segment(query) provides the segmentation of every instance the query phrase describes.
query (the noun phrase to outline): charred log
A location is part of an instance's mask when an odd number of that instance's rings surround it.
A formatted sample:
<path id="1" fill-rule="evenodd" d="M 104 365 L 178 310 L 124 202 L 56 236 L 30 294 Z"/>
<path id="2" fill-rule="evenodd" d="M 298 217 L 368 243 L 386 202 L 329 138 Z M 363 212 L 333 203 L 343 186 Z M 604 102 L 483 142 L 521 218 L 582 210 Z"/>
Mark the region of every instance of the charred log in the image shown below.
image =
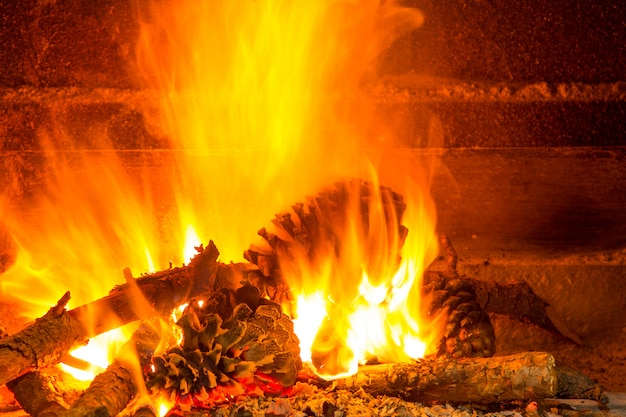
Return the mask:
<path id="1" fill-rule="evenodd" d="M 557 367 L 558 377 L 558 390 L 557 395 L 559 398 L 582 399 L 589 399 L 597 401 L 600 403 L 607 403 L 608 401 L 603 389 L 597 382 L 586 375 L 575 369 L 568 367 Z"/>
<path id="2" fill-rule="evenodd" d="M 511 282 L 506 284 L 477 280 L 464 276 L 459 276 L 457 269 L 458 256 L 450 240 L 445 234 L 440 234 L 440 242 L 445 254 L 446 267 L 445 272 L 427 271 L 425 275 L 425 285 L 427 286 L 431 283 L 458 278 L 463 282 L 463 286 L 471 289 L 482 310 L 488 313 L 502 314 L 522 322 L 530 322 L 550 331 L 564 336 L 553 323 L 549 317 L 547 311 L 548 304 L 537 296 L 529 285 L 525 282 Z"/>
<path id="3" fill-rule="evenodd" d="M 499 284 L 494 282 L 482 281 L 464 277 L 464 278 L 473 288 L 477 296 L 478 301 L 485 311 L 498 314 L 503 314 L 522 322 L 535 324 L 545 329 L 555 333 L 561 333 L 549 317 L 547 311 L 548 304 L 536 295 L 530 286 L 525 282 L 512 282 L 505 284 Z"/>
<path id="4" fill-rule="evenodd" d="M 192 297 L 210 292 L 217 288 L 233 287 L 231 266 L 218 263 L 217 259 L 219 252 L 211 240 L 206 248 L 202 247 L 197 248 L 199 252 L 188 265 L 157 272 L 134 279 L 127 279 L 127 283 L 114 288 L 108 296 L 69 311 L 68 314 L 85 324 L 88 337 L 94 336 L 129 322 L 148 319 L 155 316 L 166 315 L 176 307 Z M 115 314 L 116 320 L 110 320 L 111 313 Z"/>

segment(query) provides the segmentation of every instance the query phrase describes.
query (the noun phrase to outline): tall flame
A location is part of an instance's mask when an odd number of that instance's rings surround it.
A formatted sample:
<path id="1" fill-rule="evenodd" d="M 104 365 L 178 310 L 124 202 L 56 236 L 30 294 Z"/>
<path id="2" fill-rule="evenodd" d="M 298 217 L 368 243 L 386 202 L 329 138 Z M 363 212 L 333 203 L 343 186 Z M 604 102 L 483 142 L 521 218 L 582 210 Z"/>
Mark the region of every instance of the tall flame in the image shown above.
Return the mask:
<path id="1" fill-rule="evenodd" d="M 422 17 L 418 10 L 397 6 L 393 1 L 369 0 L 270 1 L 256 0 L 210 2 L 198 0 L 154 0 L 148 7 L 139 1 L 137 11 L 141 26 L 134 69 L 144 87 L 154 90 L 160 102 L 144 115 L 149 124 L 163 130 L 170 141 L 169 152 L 164 157 L 175 161 L 145 173 L 139 153 L 137 166 L 125 162 L 106 137 L 95 136 L 87 146 L 62 128 L 39 135 L 47 170 L 44 183 L 26 209 L 14 206 L 10 186 L 0 198 L 1 224 L 17 251 L 13 265 L 1 274 L 1 297 L 18 299 L 23 313 L 32 318 L 40 316 L 67 289 L 71 290 L 73 307 L 102 296 L 121 280 L 123 267 L 142 272 L 165 268 L 171 259 L 177 264 L 186 262 L 190 253 L 182 248 L 197 245 L 197 236 L 215 241 L 224 259 L 240 261 L 244 249 L 255 239 L 255 231 L 279 210 L 340 177 L 359 177 L 384 182 L 408 197 L 409 208 L 417 201 L 414 214 L 405 214 L 405 221 L 417 243 L 404 243 L 403 265 L 390 267 L 385 247 L 379 247 L 375 236 L 389 238 L 378 206 L 371 206 L 372 237 L 365 252 L 358 244 L 358 230 L 346 230 L 347 247 L 358 257 L 367 252 L 373 268 L 363 269 L 332 264 L 321 265 L 329 271 L 349 268 L 347 293 L 332 290 L 332 274 L 324 276 L 326 288 L 310 284 L 323 281 L 313 277 L 293 283 L 301 292 L 301 306 L 309 302 L 320 317 L 333 317 L 342 341 L 332 333 L 311 336 L 320 345 L 325 336 L 334 345 L 347 343 L 363 348 L 333 349 L 333 353 L 358 358 L 364 351 L 387 357 L 369 345 L 380 336 L 362 342 L 357 323 L 389 328 L 384 345 L 404 346 L 402 357 L 419 355 L 418 326 L 406 301 L 416 295 L 414 280 L 419 277 L 429 256 L 428 242 L 433 233 L 432 208 L 424 196 L 423 184 L 415 191 L 414 168 L 402 169 L 396 161 L 380 165 L 371 148 L 373 102 L 365 96 L 362 86 L 376 78 L 376 60 L 397 35 L 421 25 Z M 340 315 L 327 310 L 331 307 L 344 312 Z"/>
<path id="2" fill-rule="evenodd" d="M 267 0 L 242 2 L 157 2 L 143 14 L 144 22 L 138 56 L 138 71 L 149 86 L 159 92 L 162 99 L 160 109 L 175 148 L 187 150 L 178 156 L 180 194 L 177 199 L 180 211 L 186 213 L 203 236 L 211 236 L 227 259 L 237 259 L 253 238 L 249 234 L 289 204 L 300 198 L 303 190 L 314 191 L 340 177 L 359 176 L 378 183 L 378 172 L 373 168 L 370 137 L 372 104 L 363 94 L 363 85 L 376 76 L 376 61 L 394 37 L 421 24 L 422 16 L 416 9 L 403 8 L 390 1 L 368 0 L 362 1 L 336 0 L 275 2 Z M 303 352 L 311 352 L 311 358 L 327 368 L 319 371 L 331 375 L 353 371 L 365 354 L 375 354 L 383 359 L 404 360 L 425 354 L 424 330 L 419 328 L 419 280 L 428 256 L 432 260 L 433 210 L 423 197 L 424 188 L 410 190 L 402 184 L 401 193 L 408 191 L 409 205 L 418 214 L 408 214 L 412 239 L 407 244 L 403 264 L 398 267 L 393 249 L 402 238 L 387 228 L 382 205 L 371 204 L 368 212 L 370 235 L 366 238 L 358 227 L 361 213 L 352 207 L 354 221 L 341 231 L 343 256 L 339 260 L 331 256 L 311 268 L 299 267 L 297 276 L 287 277 L 299 294 L 297 331 L 303 342 Z M 408 174 L 395 163 L 391 172 L 391 183 L 402 183 Z"/>
<path id="3" fill-rule="evenodd" d="M 437 245 L 434 237 L 430 203 L 420 192 L 408 194 L 410 201 L 405 212 L 404 201 L 388 189 L 353 181 L 332 192 L 333 199 L 328 203 L 323 195 L 311 201 L 309 216 L 316 218 L 303 225 L 302 211 L 297 219 L 296 230 L 304 230 L 305 240 L 285 238 L 289 249 L 278 253 L 283 275 L 297 299 L 295 332 L 300 336 L 303 359 L 314 364 L 319 374 L 329 379 L 353 374 L 360 363 L 372 358 L 386 362 L 403 361 L 424 356 L 428 350 L 433 351 L 440 336 L 436 318 L 428 317 L 421 293 L 422 276 L 426 265 L 436 255 Z M 318 229 L 314 238 L 308 237 L 310 224 L 314 224 Z M 404 212 L 404 224 L 412 227 L 407 236 L 405 227 L 400 224 Z"/>
<path id="4" fill-rule="evenodd" d="M 334 0 L 277 2 L 268 0 L 235 2 L 173 1 L 155 1 L 149 10 L 139 10 L 143 20 L 136 69 L 148 87 L 158 92 L 161 99 L 155 122 L 166 129 L 175 149 L 182 149 L 177 155 L 178 167 L 171 180 L 176 184 L 178 209 L 202 236 L 211 236 L 225 259 L 241 259 L 242 251 L 254 237 L 254 232 L 276 212 L 301 197 L 302 190 L 315 190 L 339 177 L 363 175 L 370 168 L 364 153 L 373 103 L 365 97 L 361 86 L 376 73 L 373 62 L 399 29 L 414 27 L 422 21 L 418 10 L 395 7 L 392 2 L 375 0 L 359 1 Z"/>

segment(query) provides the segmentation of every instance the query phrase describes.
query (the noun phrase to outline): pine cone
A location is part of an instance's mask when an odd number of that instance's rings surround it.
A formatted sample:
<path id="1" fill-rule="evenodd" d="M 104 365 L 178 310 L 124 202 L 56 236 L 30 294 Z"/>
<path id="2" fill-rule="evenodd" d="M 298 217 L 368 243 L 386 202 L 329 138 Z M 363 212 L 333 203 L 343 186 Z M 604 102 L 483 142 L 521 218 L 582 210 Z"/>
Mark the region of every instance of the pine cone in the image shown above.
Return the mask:
<path id="1" fill-rule="evenodd" d="M 321 264 L 324 257 L 330 255 L 341 256 L 342 248 L 341 237 L 338 232 L 346 230 L 351 222 L 359 221 L 360 227 L 358 231 L 365 240 L 369 234 L 369 210 L 373 200 L 382 207 L 389 236 L 388 260 L 396 258 L 400 262 L 399 253 L 409 230 L 400 223 L 406 207 L 402 196 L 383 186 L 375 188 L 374 184 L 358 179 L 350 181 L 336 183 L 334 188 L 321 192 L 313 198 L 308 199 L 307 204 L 297 203 L 292 206 L 293 213 L 288 212 L 277 214 L 273 222 L 277 233 L 270 233 L 264 228 L 257 233 L 270 245 L 270 251 L 260 249 L 252 246 L 244 254 L 245 259 L 259 267 L 258 273 L 250 279 L 250 283 L 260 288 L 263 295 L 279 303 L 292 300 L 280 263 L 292 270 L 298 265 L 298 261 L 305 259 L 312 265 Z"/>
<path id="2" fill-rule="evenodd" d="M 171 399 L 182 398 L 191 395 L 195 401 L 215 401 L 225 395 L 234 396 L 260 390 L 269 394 L 279 394 L 283 388 L 290 387 L 295 383 L 298 371 L 301 367 L 299 343 L 293 331 L 293 324 L 276 303 L 261 299 L 257 288 L 245 286 L 235 291 L 224 289 L 216 293 L 200 307 L 197 301 L 192 301 L 176 324 L 181 328 L 183 337 L 181 345 L 172 347 L 164 354 L 153 357 L 153 368 L 147 372 L 147 385 L 153 392 L 166 391 Z"/>
<path id="3" fill-rule="evenodd" d="M 442 312 L 447 315 L 447 322 L 444 334 L 438 345 L 436 355 L 454 358 L 469 357 L 491 357 L 495 352 L 495 334 L 488 315 L 477 302 L 475 293 L 469 281 L 457 276 L 439 272 L 428 272 L 424 290 L 431 297 L 430 316 L 436 316 Z"/>

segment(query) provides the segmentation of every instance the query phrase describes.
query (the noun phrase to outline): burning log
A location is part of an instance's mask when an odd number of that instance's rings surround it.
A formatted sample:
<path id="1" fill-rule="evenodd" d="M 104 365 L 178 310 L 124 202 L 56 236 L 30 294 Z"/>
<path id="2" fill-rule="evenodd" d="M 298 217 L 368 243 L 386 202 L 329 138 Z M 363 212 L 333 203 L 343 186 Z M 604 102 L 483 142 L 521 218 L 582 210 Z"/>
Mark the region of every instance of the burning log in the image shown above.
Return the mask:
<path id="1" fill-rule="evenodd" d="M 521 354 L 500 357 L 449 359 L 425 359 L 410 363 L 400 363 L 362 366 L 356 375 L 336 381 L 336 389 L 362 389 L 369 394 L 393 396 L 412 401 L 469 402 L 487 404 L 503 401 L 538 399 L 554 397 L 558 387 L 558 375 L 553 356 L 542 352 L 529 352 Z"/>
<path id="2" fill-rule="evenodd" d="M 212 241 L 206 248 L 199 248 L 199 252 L 187 266 L 162 271 L 133 280 L 114 288 L 108 296 L 69 311 L 64 309 L 70 298 L 69 292 L 45 315 L 15 335 L 5 337 L 0 340 L 0 386 L 33 369 L 39 369 L 58 362 L 63 355 L 73 348 L 86 343 L 88 338 L 130 322 L 169 314 L 175 307 L 189 299 L 200 294 L 210 293 L 216 288 L 231 287 L 236 280 L 237 266 L 217 263 L 219 253 Z M 114 313 L 115 319 L 110 318 Z"/>
<path id="3" fill-rule="evenodd" d="M 87 339 L 83 324 L 65 311 L 65 307 L 70 297 L 69 291 L 59 301 L 56 306 L 52 307 L 46 314 L 31 325 L 13 336 L 8 336 L 0 340 L 0 385 L 3 385 L 30 370 L 44 367 L 57 362 L 61 356 L 74 347 L 86 343 Z"/>
<path id="4" fill-rule="evenodd" d="M 156 348 L 161 340 L 160 332 L 155 330 L 156 322 L 144 322 L 127 343 L 123 346 L 117 359 L 102 373 L 96 376 L 87 389 L 72 405 L 70 409 L 59 415 L 63 417 L 93 417 L 116 416 L 125 408 L 137 392 L 137 379 L 142 369 L 149 364 Z"/>
<path id="5" fill-rule="evenodd" d="M 123 324 L 142 319 L 148 319 L 155 316 L 166 316 L 175 308 L 189 299 L 201 294 L 211 293 L 217 288 L 232 287 L 234 279 L 232 275 L 234 271 L 231 266 L 218 263 L 219 251 L 211 240 L 206 248 L 199 246 L 197 254 L 187 266 L 173 268 L 143 276 L 137 279 L 127 279 L 127 283 L 116 287 L 105 297 L 72 310 L 67 313 L 86 325 L 86 331 L 89 337 L 102 333 Z M 110 320 L 111 313 L 115 314 L 117 320 Z"/>

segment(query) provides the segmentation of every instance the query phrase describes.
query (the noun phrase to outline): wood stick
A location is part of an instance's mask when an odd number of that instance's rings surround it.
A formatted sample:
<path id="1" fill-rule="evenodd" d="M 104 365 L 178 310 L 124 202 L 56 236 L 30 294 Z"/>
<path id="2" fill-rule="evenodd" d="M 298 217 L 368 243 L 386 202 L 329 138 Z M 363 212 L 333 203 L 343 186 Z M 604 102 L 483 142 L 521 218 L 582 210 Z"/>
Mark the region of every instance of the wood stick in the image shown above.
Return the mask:
<path id="1" fill-rule="evenodd" d="M 143 368 L 149 363 L 161 338 L 161 332 L 156 330 L 158 323 L 155 319 L 155 322 L 144 322 L 127 343 L 123 346 L 117 359 L 112 362 L 104 372 L 96 376 L 88 388 L 68 410 L 60 415 L 60 417 L 93 417 L 116 416 L 124 409 L 136 394 L 138 378 L 141 378 Z"/>
<path id="2" fill-rule="evenodd" d="M 500 284 L 495 282 L 485 281 L 464 277 L 462 278 L 470 282 L 476 294 L 477 300 L 485 312 L 503 314 L 522 322 L 530 322 L 554 333 L 558 333 L 566 337 L 553 323 L 548 315 L 547 308 L 548 304 L 536 295 L 530 286 L 525 281 Z M 578 341 L 568 338 L 574 342 L 580 344 Z"/>
<path id="3" fill-rule="evenodd" d="M 537 399 L 554 397 L 557 392 L 557 373 L 553 356 L 543 352 L 528 352 L 509 356 L 485 358 L 468 358 L 455 360 L 443 359 L 426 359 L 411 363 L 400 363 L 362 366 L 356 375 L 336 381 L 336 388 L 341 389 L 362 389 L 369 394 L 393 396 L 412 401 L 469 402 L 487 404 L 502 401 Z"/>
<path id="4" fill-rule="evenodd" d="M 226 265 L 216 262 L 219 253 L 213 242 L 199 252 L 187 266 L 166 270 L 145 276 L 114 288 L 108 296 L 69 311 L 65 307 L 70 297 L 69 292 L 44 316 L 16 334 L 0 339 L 0 386 L 29 371 L 57 363 L 63 355 L 73 348 L 86 343 L 89 338 L 127 323 L 160 315 L 168 314 L 177 306 L 192 297 L 212 292 L 215 288 L 233 286 L 237 279 L 238 265 Z"/>
<path id="5" fill-rule="evenodd" d="M 207 247 L 202 249 L 191 261 L 189 265 L 170 269 L 143 276 L 137 279 L 129 279 L 126 272 L 127 283 L 116 287 L 107 296 L 69 311 L 68 314 L 85 324 L 88 337 L 92 337 L 127 323 L 139 320 L 144 320 L 159 315 L 167 315 L 176 307 L 192 297 L 205 293 L 210 293 L 218 286 L 228 286 L 233 284 L 228 282 L 228 269 L 232 266 L 220 264 L 216 262 L 219 252 L 211 240 Z M 115 318 L 111 319 L 113 313 Z"/>
<path id="6" fill-rule="evenodd" d="M 32 369 L 37 369 L 58 362 L 59 358 L 73 347 L 86 343 L 87 339 L 82 324 L 63 309 L 70 299 L 68 291 L 59 301 L 56 306 L 52 307 L 44 316 L 38 319 L 31 325 L 14 335 L 6 337 L 0 340 L 0 385 L 3 385 Z"/>

